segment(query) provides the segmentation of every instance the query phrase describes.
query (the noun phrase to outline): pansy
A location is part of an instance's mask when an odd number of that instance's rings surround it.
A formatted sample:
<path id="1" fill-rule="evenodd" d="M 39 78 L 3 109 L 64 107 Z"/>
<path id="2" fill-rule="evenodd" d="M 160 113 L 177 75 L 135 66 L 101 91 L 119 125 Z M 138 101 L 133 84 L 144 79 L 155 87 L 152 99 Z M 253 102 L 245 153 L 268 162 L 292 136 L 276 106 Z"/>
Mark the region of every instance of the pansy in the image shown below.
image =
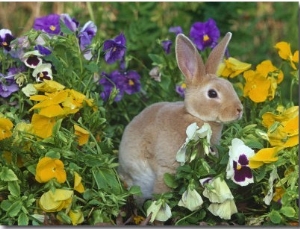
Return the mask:
<path id="1" fill-rule="evenodd" d="M 163 49 L 167 55 L 168 54 L 171 52 L 171 47 L 173 43 L 171 40 L 165 40 L 161 42 L 161 44 L 163 48 Z"/>
<path id="2" fill-rule="evenodd" d="M 10 51 L 11 49 L 11 45 L 10 47 L 11 41 L 13 41 L 15 39 L 10 30 L 8 29 L 1 29 L 0 32 L 0 47 L 3 47 L 6 51 Z"/>
<path id="3" fill-rule="evenodd" d="M 81 51 L 84 51 L 84 57 L 88 60 L 90 60 L 92 56 L 91 54 L 91 50 L 87 47 L 91 44 L 92 40 L 96 34 L 97 30 L 97 28 L 95 24 L 91 21 L 90 21 L 86 23 L 80 31 L 78 35 L 79 42 Z"/>
<path id="4" fill-rule="evenodd" d="M 254 182 L 252 172 L 249 166 L 249 158 L 255 155 L 254 151 L 250 147 L 246 146 L 242 140 L 235 138 L 232 141 L 231 146 L 229 146 L 229 159 L 226 170 L 226 175 L 227 179 L 232 179 L 233 182 L 242 186 L 245 186 L 249 184 Z"/>
<path id="5" fill-rule="evenodd" d="M 62 20 L 67 27 L 73 32 L 77 31 L 79 24 L 79 23 L 75 18 L 71 18 L 68 14 L 60 14 L 60 20 Z"/>
<path id="6" fill-rule="evenodd" d="M 54 118 L 46 117 L 42 115 L 37 114 L 33 114 L 31 121 L 31 122 L 33 129 L 34 134 L 39 137 L 44 139 L 51 136 L 53 128 L 56 122 L 55 116 Z"/>
<path id="7" fill-rule="evenodd" d="M 274 147 L 272 148 L 265 148 L 260 150 L 253 156 L 249 158 L 249 167 L 252 169 L 258 168 L 264 164 L 266 163 L 270 163 L 274 162 L 278 160 L 278 157 L 276 157 L 277 152 L 281 149 L 280 148 L 276 148 Z"/>
<path id="8" fill-rule="evenodd" d="M 41 64 L 37 66 L 34 70 L 32 74 L 34 78 L 35 78 L 37 82 L 43 82 L 43 80 L 52 80 L 53 78 L 52 73 L 51 64 L 47 63 L 43 64 Z"/>
<path id="9" fill-rule="evenodd" d="M 71 220 L 72 224 L 72 225 L 76 225 L 81 224 L 84 220 L 84 216 L 82 211 L 80 210 L 70 210 L 68 214 Z"/>
<path id="10" fill-rule="evenodd" d="M 201 51 L 208 47 L 213 48 L 217 45 L 219 37 L 220 37 L 220 32 L 214 20 L 210 18 L 205 22 L 197 22 L 192 25 L 190 31 L 190 37 L 191 39 L 199 50 Z"/>
<path id="11" fill-rule="evenodd" d="M 74 172 L 74 190 L 75 190 L 80 193 L 82 193 L 86 190 L 85 189 L 81 181 L 82 181 L 82 177 L 76 172 Z"/>
<path id="12" fill-rule="evenodd" d="M 161 82 L 161 72 L 159 67 L 157 66 L 156 66 L 150 70 L 149 74 L 151 78 L 158 82 Z"/>
<path id="13" fill-rule="evenodd" d="M 34 84 L 35 89 L 38 91 L 42 92 L 46 92 L 50 93 L 62 90 L 66 87 L 65 86 L 53 80 L 46 80 L 46 78 L 43 82 L 36 84 Z"/>
<path id="14" fill-rule="evenodd" d="M 50 49 L 42 45 L 37 45 L 33 48 L 36 50 L 42 55 L 46 56 L 51 54 L 52 52 Z"/>
<path id="15" fill-rule="evenodd" d="M 182 28 L 179 26 L 174 26 L 169 28 L 169 32 L 175 33 L 177 35 L 181 33 L 183 33 Z"/>
<path id="16" fill-rule="evenodd" d="M 132 70 L 128 70 L 130 71 L 126 71 L 120 74 L 122 74 L 124 78 L 124 83 L 123 88 L 124 92 L 130 95 L 136 93 L 140 91 L 141 87 L 140 78 L 140 76 L 136 71 Z"/>
<path id="17" fill-rule="evenodd" d="M 64 168 L 64 165 L 62 161 L 58 159 L 47 157 L 43 157 L 45 158 L 40 159 L 37 165 L 36 170 L 35 179 L 40 183 L 44 183 L 54 178 L 56 178 L 57 182 L 60 183 L 64 183 L 66 180 L 66 172 Z"/>
<path id="18" fill-rule="evenodd" d="M 105 53 L 105 58 L 104 56 L 105 61 L 109 64 L 115 63 L 117 60 L 121 60 L 124 57 L 126 49 L 126 39 L 123 33 L 122 33 L 113 39 L 106 40 L 103 45 L 103 50 Z"/>
<path id="19" fill-rule="evenodd" d="M 74 194 L 72 190 L 60 189 L 55 189 L 54 193 L 50 190 L 42 195 L 38 202 L 41 209 L 45 211 L 46 212 L 57 212 L 62 210 L 63 209 L 67 209 L 68 212 L 70 208 L 72 203 L 72 199 Z"/>
<path id="20" fill-rule="evenodd" d="M 28 84 L 24 87 L 21 89 L 24 94 L 28 97 L 29 97 L 38 93 L 37 89 L 35 88 L 33 84 L 30 83 Z"/>
<path id="21" fill-rule="evenodd" d="M 178 84 L 175 86 L 175 90 L 180 96 L 184 98 L 186 87 L 186 83 L 182 82 L 184 83 Z"/>
<path id="22" fill-rule="evenodd" d="M 200 179 L 200 182 L 204 188 L 203 195 L 208 198 L 211 203 L 208 208 L 208 209 L 213 215 L 218 216 L 223 219 L 230 219 L 232 215 L 232 214 L 237 213 L 237 208 L 234 201 L 234 198 L 228 186 L 224 180 L 219 177 L 215 177 L 217 178 L 206 178 Z"/>
<path id="23" fill-rule="evenodd" d="M 250 64 L 243 62 L 240 61 L 232 57 L 227 58 L 229 59 L 224 59 L 224 62 L 223 62 L 219 65 L 217 75 L 220 75 L 227 78 L 233 78 L 237 76 L 247 70 L 251 67 L 251 64 Z"/>
<path id="24" fill-rule="evenodd" d="M 39 52 L 38 50 L 33 50 L 35 51 L 31 51 L 24 53 L 24 54 L 21 59 L 22 59 L 22 60 L 27 67 L 31 68 L 35 68 L 41 64 L 42 64 L 42 59 L 40 57 L 42 56 Z"/>
<path id="25" fill-rule="evenodd" d="M 87 143 L 89 138 L 89 132 L 81 127 L 77 125 L 74 125 L 75 134 L 77 137 L 78 144 L 81 146 Z"/>
<path id="26" fill-rule="evenodd" d="M 195 189 L 193 184 L 189 184 L 189 185 L 186 191 L 183 193 L 181 198 L 178 204 L 178 206 L 181 206 L 186 208 L 190 210 L 190 211 L 194 211 L 198 209 L 202 206 L 203 202 L 202 198 L 199 193 Z"/>
<path id="27" fill-rule="evenodd" d="M 6 76 L 0 73 L 0 96 L 4 98 L 8 97 L 9 96 L 13 93 L 19 90 L 19 87 L 17 83 L 15 82 L 14 75 L 8 75 Z"/>
<path id="28" fill-rule="evenodd" d="M 298 129 L 299 123 L 299 113 L 298 115 L 299 108 L 298 106 L 294 106 L 287 109 L 283 110 L 278 115 L 270 112 L 266 112 L 262 117 L 263 121 L 262 124 L 268 128 L 268 134 L 267 132 L 269 143 L 270 141 L 271 146 L 276 147 L 291 147 L 299 144 L 299 127 Z"/>
<path id="29" fill-rule="evenodd" d="M 52 35 L 58 35 L 60 32 L 60 15 L 56 14 L 49 14 L 49 15 L 42 17 L 36 18 L 33 25 L 33 29 L 45 32 Z"/>
<path id="30" fill-rule="evenodd" d="M 163 221 L 163 222 L 168 220 L 172 215 L 170 206 L 163 200 L 160 199 L 156 201 L 153 201 L 149 207 L 148 206 L 147 212 L 147 216 L 148 216 L 152 213 L 150 220 L 150 222 L 153 222 L 154 220 Z"/>
<path id="31" fill-rule="evenodd" d="M 13 127 L 13 123 L 7 118 L 5 118 L 1 117 L 0 120 L 0 140 L 2 140 L 6 138 L 8 138 L 13 135 L 12 134 L 11 130 Z"/>
<path id="32" fill-rule="evenodd" d="M 295 64 L 298 64 L 299 62 L 299 52 L 298 50 L 294 52 L 294 54 L 292 53 L 291 48 L 289 43 L 285 42 L 281 41 L 283 42 L 280 42 L 276 43 L 275 47 L 278 51 L 279 56 L 284 60 L 286 60 L 290 62 L 290 64 L 294 70 L 297 70 L 297 68 Z"/>

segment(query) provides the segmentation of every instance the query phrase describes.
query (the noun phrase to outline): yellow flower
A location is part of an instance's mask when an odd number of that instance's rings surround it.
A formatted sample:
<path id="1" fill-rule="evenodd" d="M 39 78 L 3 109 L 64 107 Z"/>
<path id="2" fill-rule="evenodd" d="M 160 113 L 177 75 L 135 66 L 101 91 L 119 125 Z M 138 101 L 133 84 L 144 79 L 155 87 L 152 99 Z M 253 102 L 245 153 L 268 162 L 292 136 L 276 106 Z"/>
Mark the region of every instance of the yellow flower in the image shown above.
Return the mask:
<path id="1" fill-rule="evenodd" d="M 83 222 L 84 221 L 84 217 L 82 211 L 80 210 L 70 210 L 68 216 L 69 214 L 70 219 L 71 217 L 72 225 L 77 225 Z"/>
<path id="2" fill-rule="evenodd" d="M 299 121 L 299 113 L 298 115 L 299 107 L 295 106 L 283 111 L 278 116 L 270 112 L 265 113 L 262 117 L 263 121 L 262 124 L 268 128 L 268 136 L 271 146 L 277 146 L 286 148 L 287 147 L 291 147 L 299 144 L 299 138 L 298 140 L 299 132 L 299 127 L 298 129 Z"/>
<path id="3" fill-rule="evenodd" d="M 36 84 L 34 84 L 35 89 L 38 91 L 42 92 L 46 92 L 50 93 L 62 90 L 66 87 L 57 82 L 53 80 L 47 80 L 45 79 L 42 83 Z"/>
<path id="4" fill-rule="evenodd" d="M 249 158 L 249 167 L 252 169 L 258 168 L 261 166 L 265 163 L 269 163 L 274 162 L 278 160 L 278 157 L 275 157 L 275 156 L 280 149 L 281 148 L 265 148 L 260 150 L 255 154 L 255 155 Z"/>
<path id="5" fill-rule="evenodd" d="M 39 183 L 43 183 L 47 182 L 53 178 L 56 178 L 58 183 L 64 183 L 66 180 L 66 172 L 64 169 L 64 165 L 62 161 L 58 159 L 54 159 L 49 157 L 45 157 L 40 160 L 39 161 L 36 168 L 36 173 L 35 178 Z"/>
<path id="6" fill-rule="evenodd" d="M 221 63 L 219 66 L 218 70 L 217 75 L 220 75 L 224 77 L 228 77 L 233 78 L 247 70 L 251 67 L 251 64 L 245 63 L 238 60 L 232 57 L 228 57 L 230 58 L 224 60 L 224 63 Z"/>
<path id="7" fill-rule="evenodd" d="M 5 118 L 0 118 L 0 140 L 4 140 L 3 139 L 11 137 L 12 134 L 11 129 L 13 128 L 13 124 L 9 119 Z"/>
<path id="8" fill-rule="evenodd" d="M 38 136 L 38 137 L 45 138 L 50 137 L 52 134 L 52 130 L 56 122 L 55 118 L 52 118 L 46 117 L 42 115 L 37 114 L 33 114 L 32 119 L 31 121 L 34 132 L 34 134 Z"/>
<path id="9" fill-rule="evenodd" d="M 275 46 L 275 47 L 278 51 L 279 56 L 283 59 L 291 62 L 290 63 L 290 64 L 294 70 L 297 70 L 295 63 L 299 63 L 299 52 L 298 50 L 293 53 L 295 54 L 292 54 L 290 44 L 286 42 L 282 41 L 283 42 L 278 42 Z"/>
<path id="10" fill-rule="evenodd" d="M 85 95 L 72 89 L 67 89 L 66 91 L 68 92 L 68 96 L 62 103 L 63 108 L 67 114 L 73 114 L 77 112 L 78 112 L 78 110 L 82 108 L 84 104 L 85 101 L 89 107 L 93 105 L 93 100 L 89 99 L 87 99 Z"/>
<path id="11" fill-rule="evenodd" d="M 280 200 L 285 192 L 284 188 L 280 187 L 275 187 L 275 192 L 273 196 L 273 201 L 277 202 L 278 201 Z"/>
<path id="12" fill-rule="evenodd" d="M 262 74 L 265 78 L 270 77 L 276 79 L 278 85 L 279 84 L 282 82 L 282 81 L 284 77 L 283 72 L 274 66 L 270 60 L 266 60 L 257 65 L 256 70 L 258 72 Z"/>
<path id="13" fill-rule="evenodd" d="M 133 219 L 135 225 L 139 225 L 144 219 L 145 221 L 145 218 L 141 216 L 137 215 L 135 215 L 134 214 Z"/>
<path id="14" fill-rule="evenodd" d="M 81 127 L 75 124 L 74 126 L 75 132 L 76 137 L 77 135 L 77 139 L 78 143 L 80 146 L 86 144 L 88 142 L 89 136 L 89 132 Z"/>
<path id="15" fill-rule="evenodd" d="M 262 102 L 264 102 L 268 97 L 269 93 L 269 89 L 271 85 L 271 84 L 270 80 L 261 75 L 260 73 L 252 70 L 247 70 L 249 71 L 245 71 L 243 75 L 246 80 L 246 83 L 244 87 L 244 96 L 247 97 L 247 96 L 253 101 L 257 103 Z"/>
<path id="16" fill-rule="evenodd" d="M 86 190 L 85 189 L 81 181 L 82 181 L 82 177 L 76 172 L 74 172 L 74 190 L 79 191 L 77 192 L 82 193 Z"/>
<path id="17" fill-rule="evenodd" d="M 63 209 L 69 209 L 71 206 L 73 194 L 73 191 L 69 190 L 59 189 L 57 189 L 53 192 L 50 190 L 42 195 L 39 201 L 39 205 L 43 211 L 44 210 L 46 212 L 55 212 L 59 211 Z"/>

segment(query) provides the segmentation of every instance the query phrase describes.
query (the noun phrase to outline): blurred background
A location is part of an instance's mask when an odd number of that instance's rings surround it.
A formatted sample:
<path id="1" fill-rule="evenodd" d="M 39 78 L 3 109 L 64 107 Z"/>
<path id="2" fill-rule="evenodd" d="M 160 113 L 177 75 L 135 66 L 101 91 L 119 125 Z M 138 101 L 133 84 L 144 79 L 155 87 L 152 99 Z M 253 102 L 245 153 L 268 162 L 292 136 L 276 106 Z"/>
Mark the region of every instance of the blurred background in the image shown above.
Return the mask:
<path id="1" fill-rule="evenodd" d="M 97 36 L 101 39 L 107 39 L 115 36 L 122 32 L 126 34 L 131 55 L 138 50 L 138 57 L 144 61 L 150 61 L 147 52 L 154 51 L 157 45 L 156 39 L 165 39 L 172 35 L 168 31 L 169 27 L 174 26 L 182 26 L 184 33 L 188 34 L 190 28 L 193 23 L 199 21 L 203 22 L 212 17 L 221 31 L 221 36 L 230 30 L 233 34 L 230 49 L 230 54 L 241 60 L 256 64 L 273 56 L 276 52 L 272 47 L 279 41 L 284 40 L 291 43 L 292 50 L 298 49 L 298 13 L 299 9 L 298 2 L 0 2 L 0 27 L 10 29 L 16 37 L 27 31 L 32 27 L 34 19 L 52 13 L 67 13 L 83 24 L 89 20 L 94 21 L 98 28 L 98 32 Z M 142 35 L 143 39 L 139 39 Z"/>

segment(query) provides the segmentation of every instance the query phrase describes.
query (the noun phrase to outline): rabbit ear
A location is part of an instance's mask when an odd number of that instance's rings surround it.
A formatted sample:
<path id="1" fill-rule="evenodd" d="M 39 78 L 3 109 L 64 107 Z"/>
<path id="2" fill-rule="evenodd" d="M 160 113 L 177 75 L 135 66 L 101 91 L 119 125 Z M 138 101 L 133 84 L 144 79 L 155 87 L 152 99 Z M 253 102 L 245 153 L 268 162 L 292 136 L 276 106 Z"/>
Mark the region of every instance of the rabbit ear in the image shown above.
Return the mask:
<path id="1" fill-rule="evenodd" d="M 204 76 L 205 74 L 205 67 L 202 59 L 197 50 L 191 41 L 186 36 L 182 34 L 178 34 L 176 38 L 176 48 L 175 46 L 177 63 L 179 68 L 186 78 L 186 82 L 187 84 L 191 83 L 195 83 L 196 80 L 200 80 L 202 79 L 198 77 L 200 76 Z"/>
<path id="2" fill-rule="evenodd" d="M 206 73 L 209 74 L 216 74 L 218 67 L 223 58 L 228 44 L 231 38 L 232 34 L 231 32 L 228 32 L 225 36 L 219 43 L 216 47 L 214 47 L 208 58 L 206 62 Z"/>

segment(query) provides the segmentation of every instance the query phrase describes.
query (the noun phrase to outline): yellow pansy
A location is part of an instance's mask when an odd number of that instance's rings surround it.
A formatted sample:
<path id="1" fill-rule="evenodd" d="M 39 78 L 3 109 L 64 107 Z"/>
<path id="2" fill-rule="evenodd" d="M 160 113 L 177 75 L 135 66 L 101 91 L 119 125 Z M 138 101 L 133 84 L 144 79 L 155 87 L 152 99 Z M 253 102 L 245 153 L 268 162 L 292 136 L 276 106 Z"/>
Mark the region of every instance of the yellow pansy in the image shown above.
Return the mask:
<path id="1" fill-rule="evenodd" d="M 292 54 L 291 48 L 289 43 L 282 41 L 283 42 L 278 42 L 275 46 L 275 47 L 278 51 L 279 56 L 283 59 L 289 61 L 293 69 L 297 70 L 295 63 L 299 63 L 299 52 L 298 50 L 293 53 L 295 54 Z"/>
<path id="2" fill-rule="evenodd" d="M 39 161 L 36 168 L 36 173 L 35 178 L 39 183 L 43 183 L 47 182 L 53 178 L 56 178 L 58 183 L 64 183 L 66 180 L 66 172 L 64 168 L 64 165 L 62 161 L 58 159 L 54 159 L 49 157 L 45 157 L 40 160 Z"/>
<path id="3" fill-rule="evenodd" d="M 82 181 L 82 177 L 76 172 L 74 172 L 74 190 L 79 191 L 77 192 L 82 193 L 86 190 L 85 189 L 81 181 Z"/>
<path id="4" fill-rule="evenodd" d="M 265 77 L 270 77 L 276 79 L 277 84 L 280 84 L 282 81 L 284 77 L 284 76 L 283 72 L 274 66 L 270 60 L 266 60 L 257 65 L 256 70 L 256 71 L 260 73 Z"/>
<path id="5" fill-rule="evenodd" d="M 277 202 L 278 201 L 280 200 L 285 192 L 284 188 L 280 187 L 275 187 L 275 192 L 273 196 L 273 201 Z"/>
<path id="6" fill-rule="evenodd" d="M 44 139 L 45 138 L 49 137 L 52 135 L 52 131 L 54 126 L 56 122 L 56 119 L 54 118 L 45 117 L 45 116 L 37 114 L 33 114 L 32 119 L 31 121 L 35 136 L 36 135 Z"/>
<path id="7" fill-rule="evenodd" d="M 252 169 L 258 168 L 264 164 L 265 163 L 269 163 L 274 162 L 278 160 L 278 156 L 277 158 L 276 155 L 279 150 L 279 148 L 277 148 L 273 147 L 275 148 L 265 148 L 260 150 L 253 156 L 249 158 L 249 167 Z"/>
<path id="8" fill-rule="evenodd" d="M 80 146 L 86 144 L 88 142 L 89 136 L 89 132 L 81 127 L 75 124 L 74 126 L 75 132 L 76 137 L 77 135 L 77 139 L 78 143 Z"/>
<path id="9" fill-rule="evenodd" d="M 244 88 L 244 96 L 247 97 L 247 96 L 253 101 L 257 103 L 262 102 L 263 102 L 268 98 L 270 86 L 271 84 L 270 80 L 266 78 L 259 73 L 255 71 L 251 70 L 247 70 L 249 71 L 245 71 L 243 75 L 246 80 L 246 82 Z"/>
<path id="10" fill-rule="evenodd" d="M 11 137 L 12 134 L 11 129 L 13 128 L 13 124 L 9 119 L 5 118 L 0 118 L 0 140 L 1 140 Z"/>
<path id="11" fill-rule="evenodd" d="M 72 225 L 77 225 L 83 222 L 84 221 L 84 217 L 82 211 L 80 210 L 70 210 L 68 216 L 69 214 L 70 220 L 71 218 Z"/>
<path id="12" fill-rule="evenodd" d="M 227 77 L 233 78 L 247 70 L 251 67 L 251 64 L 250 64 L 243 62 L 240 61 L 232 57 L 228 57 L 230 58 L 224 60 L 224 63 L 221 63 L 219 66 L 217 73 L 217 75 L 220 75 L 224 77 L 229 78 Z"/>
<path id="13" fill-rule="evenodd" d="M 46 92 L 50 93 L 62 90 L 66 87 L 65 86 L 53 80 L 47 80 L 45 79 L 42 83 L 36 84 L 34 84 L 35 89 L 38 91 L 42 92 Z"/>
<path id="14" fill-rule="evenodd" d="M 57 189 L 53 192 L 50 190 L 42 195 L 39 201 L 39 206 L 42 207 L 40 208 L 46 212 L 55 212 L 59 211 L 63 209 L 69 209 L 71 206 L 73 194 L 73 190 Z"/>
<path id="15" fill-rule="evenodd" d="M 263 121 L 262 124 L 268 128 L 268 136 L 271 146 L 290 147 L 297 145 L 299 142 L 298 135 L 299 137 L 299 127 L 298 129 L 299 121 L 299 113 L 298 115 L 299 107 L 295 106 L 281 112 L 281 114 L 277 115 L 274 114 L 269 112 L 265 113 L 262 117 Z"/>

